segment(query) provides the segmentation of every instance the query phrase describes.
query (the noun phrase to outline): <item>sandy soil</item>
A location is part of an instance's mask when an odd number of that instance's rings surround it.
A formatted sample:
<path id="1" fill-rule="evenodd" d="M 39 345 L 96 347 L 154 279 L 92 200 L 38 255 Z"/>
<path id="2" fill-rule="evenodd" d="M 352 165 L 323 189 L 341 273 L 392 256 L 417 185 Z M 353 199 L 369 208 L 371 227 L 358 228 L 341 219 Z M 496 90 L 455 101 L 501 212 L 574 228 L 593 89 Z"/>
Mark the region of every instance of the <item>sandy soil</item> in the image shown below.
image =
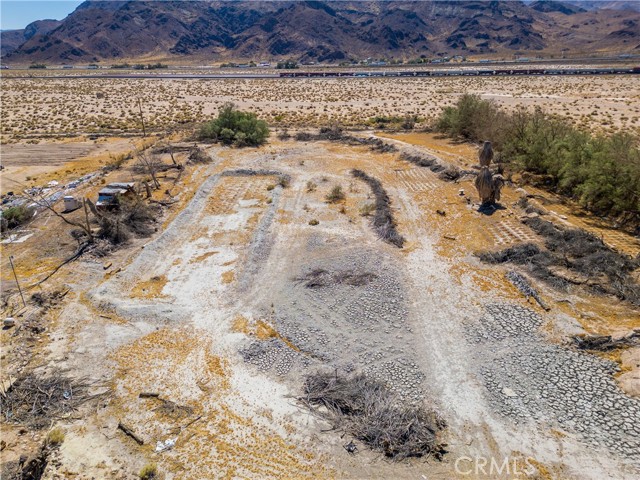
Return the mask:
<path id="1" fill-rule="evenodd" d="M 426 125 L 434 120 L 444 107 L 454 104 L 461 93 L 477 93 L 511 109 L 521 104 L 529 108 L 540 107 L 548 112 L 567 117 L 576 125 L 595 131 L 612 131 L 621 128 L 636 131 L 640 128 L 640 80 L 635 76 L 608 76 L 604 77 L 503 77 L 336 79 L 234 79 L 212 80 L 124 79 L 3 79 L 2 99 L 2 141 L 9 142 L 46 135 L 58 136 L 102 132 L 114 134 L 141 130 L 141 118 L 135 99 L 141 99 L 146 127 L 155 130 L 166 129 L 196 121 L 216 113 L 220 105 L 230 101 L 256 113 L 278 127 L 306 125 L 323 125 L 336 121 L 346 126 L 366 126 L 372 117 L 394 115 L 418 115 Z"/>
<path id="2" fill-rule="evenodd" d="M 127 153 L 136 148 L 137 141 L 131 139 L 115 138 L 102 138 L 98 140 L 88 141 L 83 136 L 56 141 L 48 141 L 43 143 L 33 142 L 24 142 L 0 145 L 0 157 L 4 168 L 0 173 L 0 188 L 2 193 L 13 190 L 22 190 L 15 184 L 27 185 L 44 184 L 43 179 L 53 178 L 57 181 L 71 175 L 75 175 L 93 171 L 108 162 L 113 161 L 116 156 Z M 55 178 L 49 174 L 58 173 L 62 165 L 65 165 L 64 175 Z"/>
<path id="3" fill-rule="evenodd" d="M 153 461 L 167 478 L 475 478 L 455 470 L 460 457 L 507 457 L 536 465 L 532 478 L 635 478 L 639 471 L 640 401 L 624 393 L 615 382 L 616 363 L 566 347 L 567 336 L 583 331 L 618 332 L 640 327 L 635 310 L 603 297 L 589 297 L 578 291 L 561 294 L 536 284 L 551 309 L 548 313 L 524 299 L 504 277 L 504 269 L 480 265 L 471 255 L 480 244 L 501 247 L 536 238 L 518 219 L 516 191 L 506 189 L 503 210 L 492 217 L 478 213 L 470 183 L 448 184 L 429 171 L 399 160 L 397 154 L 374 154 L 365 148 L 326 143 L 274 142 L 255 151 L 209 147 L 214 164 L 189 168 L 178 203 L 167 213 L 163 229 L 150 240 L 137 240 L 111 256 L 106 271 L 103 260 L 87 258 L 66 269 L 51 281 L 71 288 L 63 304 L 50 314 L 46 340 L 34 348 L 41 363 L 95 379 L 108 396 L 82 410 L 80 420 L 61 421 L 67 437 L 48 469 L 47 478 L 133 478 L 143 465 Z M 366 372 L 384 381 L 409 402 L 423 402 L 439 411 L 449 423 L 445 435 L 449 451 L 443 462 L 413 460 L 401 463 L 386 462 L 359 444 L 360 453 L 352 457 L 341 447 L 350 440 L 300 408 L 295 400 L 305 373 L 323 368 Z M 390 195 L 400 231 L 408 243 L 402 250 L 380 241 L 359 209 L 372 200 L 368 187 L 348 174 L 356 167 L 381 180 Z M 42 259 L 43 236 L 66 229 L 52 218 L 23 243 L 3 246 L 5 253 L 18 256 L 21 278 L 37 279 L 48 267 L 34 268 Z M 395 138 L 400 147 L 434 152 L 449 162 L 473 163 L 475 150 L 431 138 Z M 363 274 L 371 280 L 361 286 L 334 284 L 311 290 L 300 279 L 318 267 L 329 272 Z M 241 176 L 234 171 L 239 168 L 276 170 L 291 175 L 291 186 L 282 189 L 274 175 Z M 15 459 L 30 443 L 10 429 L 3 459 Z M 343 185 L 347 197 L 343 204 L 327 204 L 324 197 L 335 184 Z M 117 430 L 118 421 L 130 425 L 145 442 L 141 447 Z M 161 400 L 139 398 L 139 392 L 154 392 L 175 404 L 167 410 Z M 7 330 L 1 339 L 12 359 L 16 353 Z M 176 440 L 174 448 L 156 453 L 157 441 Z M 3 262 L 4 288 L 11 287 L 10 274 Z M 52 262 L 67 251 L 48 252 Z M 625 356 L 624 366 L 638 362 Z M 444 207 L 447 217 L 434 213 Z M 308 192 L 308 181 L 318 186 Z"/>

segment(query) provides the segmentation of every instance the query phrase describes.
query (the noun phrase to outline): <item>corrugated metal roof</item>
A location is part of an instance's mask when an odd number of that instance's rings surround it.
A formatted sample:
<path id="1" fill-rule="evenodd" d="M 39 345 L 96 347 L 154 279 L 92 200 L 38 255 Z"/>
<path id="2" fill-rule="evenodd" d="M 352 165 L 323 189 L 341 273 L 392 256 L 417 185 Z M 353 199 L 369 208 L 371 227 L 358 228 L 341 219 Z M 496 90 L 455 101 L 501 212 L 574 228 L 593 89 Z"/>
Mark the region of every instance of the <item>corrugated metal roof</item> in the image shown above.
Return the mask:
<path id="1" fill-rule="evenodd" d="M 102 189 L 97 193 L 100 195 L 112 195 L 123 194 L 127 192 L 127 190 L 126 189 L 118 188 L 111 188 L 107 187 Z"/>

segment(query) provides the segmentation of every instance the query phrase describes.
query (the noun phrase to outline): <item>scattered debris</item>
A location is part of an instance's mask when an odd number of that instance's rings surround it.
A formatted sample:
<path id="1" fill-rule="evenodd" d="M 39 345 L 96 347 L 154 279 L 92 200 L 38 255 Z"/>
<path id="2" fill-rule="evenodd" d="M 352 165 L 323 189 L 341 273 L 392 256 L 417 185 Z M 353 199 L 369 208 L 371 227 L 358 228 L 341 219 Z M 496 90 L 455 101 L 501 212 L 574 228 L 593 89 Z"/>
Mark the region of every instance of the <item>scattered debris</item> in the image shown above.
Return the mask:
<path id="1" fill-rule="evenodd" d="M 7 379 L 3 380 L 0 384 L 0 394 L 4 397 L 6 397 L 7 393 L 16 381 L 17 380 L 14 376 L 9 376 Z"/>
<path id="2" fill-rule="evenodd" d="M 159 441 L 156 444 L 155 452 L 158 453 L 168 450 L 172 449 L 175 446 L 177 438 L 172 438 L 174 439 L 167 439 L 165 442 Z"/>
<path id="3" fill-rule="evenodd" d="M 142 392 L 139 394 L 139 398 L 159 398 L 159 393 L 151 392 Z"/>
<path id="4" fill-rule="evenodd" d="M 155 412 L 159 412 L 173 418 L 179 418 L 186 417 L 193 414 L 193 408 L 185 405 L 179 405 L 174 402 L 173 401 L 156 397 L 163 403 L 154 409 Z"/>
<path id="5" fill-rule="evenodd" d="M 358 449 L 356 445 L 353 441 L 353 440 L 346 444 L 342 447 L 345 448 L 346 451 L 351 454 L 354 454 L 358 452 Z"/>

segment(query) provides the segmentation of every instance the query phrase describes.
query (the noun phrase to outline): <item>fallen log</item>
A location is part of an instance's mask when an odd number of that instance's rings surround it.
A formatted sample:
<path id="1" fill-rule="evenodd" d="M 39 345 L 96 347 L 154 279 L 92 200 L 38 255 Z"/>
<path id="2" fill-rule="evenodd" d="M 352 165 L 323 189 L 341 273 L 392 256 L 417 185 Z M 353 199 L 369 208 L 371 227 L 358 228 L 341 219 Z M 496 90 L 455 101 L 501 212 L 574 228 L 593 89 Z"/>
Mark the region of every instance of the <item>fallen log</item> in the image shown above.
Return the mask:
<path id="1" fill-rule="evenodd" d="M 124 433 L 135 441 L 140 445 L 144 445 L 144 441 L 133 432 L 133 430 L 120 422 L 119 423 L 117 428 L 124 432 Z"/>
<path id="2" fill-rule="evenodd" d="M 602 335 L 582 334 L 573 336 L 572 339 L 576 347 L 582 350 L 603 351 L 607 351 L 619 348 L 627 347 L 635 345 L 640 345 L 640 329 L 636 329 L 623 337 L 615 339 L 610 335 Z"/>

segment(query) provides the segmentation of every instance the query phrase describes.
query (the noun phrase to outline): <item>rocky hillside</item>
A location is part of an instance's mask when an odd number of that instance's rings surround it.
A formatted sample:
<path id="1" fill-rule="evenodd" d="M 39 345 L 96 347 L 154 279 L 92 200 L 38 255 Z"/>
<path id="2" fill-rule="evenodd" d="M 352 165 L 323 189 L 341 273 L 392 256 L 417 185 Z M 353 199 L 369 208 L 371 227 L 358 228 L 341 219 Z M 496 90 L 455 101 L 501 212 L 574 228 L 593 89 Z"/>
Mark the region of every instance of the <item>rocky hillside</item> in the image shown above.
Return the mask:
<path id="1" fill-rule="evenodd" d="M 55 20 L 48 19 L 46 20 L 40 20 L 33 22 L 23 29 L 13 30 L 8 30 L 0 32 L 0 54 L 3 56 L 15 50 L 34 36 L 40 34 L 45 34 L 58 27 L 62 22 Z"/>
<path id="2" fill-rule="evenodd" d="M 640 12 L 606 10 L 590 11 L 560 2 L 478 1 L 372 1 L 368 2 L 346 1 L 225 1 L 86 1 L 51 31 L 41 31 L 28 38 L 3 58 L 6 63 L 46 62 L 50 64 L 139 59 L 203 61 L 276 59 L 292 57 L 303 61 L 332 62 L 371 57 L 400 58 L 440 55 L 508 55 L 527 52 L 558 52 L 562 48 L 579 54 L 602 51 L 627 52 L 640 51 Z"/>

